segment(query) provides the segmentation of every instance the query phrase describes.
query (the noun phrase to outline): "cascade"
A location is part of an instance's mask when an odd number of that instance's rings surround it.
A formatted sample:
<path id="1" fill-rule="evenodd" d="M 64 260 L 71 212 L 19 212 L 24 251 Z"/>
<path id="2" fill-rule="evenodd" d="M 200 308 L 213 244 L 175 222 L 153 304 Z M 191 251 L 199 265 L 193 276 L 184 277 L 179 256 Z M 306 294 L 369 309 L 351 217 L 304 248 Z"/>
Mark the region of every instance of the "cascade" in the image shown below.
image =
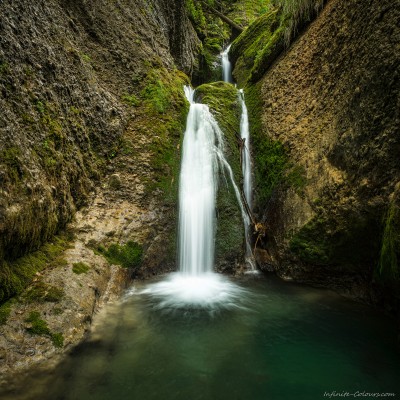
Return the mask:
<path id="1" fill-rule="evenodd" d="M 229 60 L 229 52 L 231 45 L 228 45 L 225 50 L 223 50 L 221 54 L 222 72 L 222 77 L 224 82 L 232 83 L 232 71 L 231 64 Z"/>
<path id="2" fill-rule="evenodd" d="M 179 272 L 170 275 L 167 279 L 149 286 L 140 292 L 149 294 L 159 299 L 159 307 L 168 310 L 191 306 L 210 309 L 213 313 L 216 309 L 239 307 L 246 291 L 219 275 L 213 272 L 216 219 L 215 212 L 219 173 L 223 173 L 232 184 L 241 212 L 245 229 L 246 245 L 246 263 L 250 266 L 251 272 L 256 271 L 249 238 L 250 218 L 244 206 L 239 189 L 234 180 L 233 172 L 225 156 L 223 134 L 207 105 L 199 104 L 194 101 L 195 90 L 185 85 L 184 90 L 190 105 L 183 142 L 179 190 L 179 231 L 178 235 L 179 257 Z M 245 192 L 246 200 L 250 205 L 251 196 L 250 153 L 246 154 L 247 160 L 243 165 L 243 173 L 247 182 Z M 239 93 L 242 107 L 241 131 L 243 139 L 248 140 L 248 126 L 247 109 L 244 103 L 243 93 Z M 231 68 L 228 56 L 230 45 L 222 54 L 223 74 L 224 80 L 231 82 Z"/>
<path id="3" fill-rule="evenodd" d="M 250 211 L 252 210 L 252 183 L 251 164 L 250 143 L 249 124 L 247 107 L 245 101 L 243 89 L 239 89 L 239 98 L 242 108 L 242 112 L 240 126 L 240 132 L 243 143 L 241 151 L 242 151 L 242 163 L 243 185 L 244 196 Z M 255 262 L 251 246 L 251 227 L 249 217 L 247 217 L 248 222 L 245 221 L 246 252 L 245 256 L 246 262 L 250 267 L 254 273 L 256 270 Z"/>
<path id="4" fill-rule="evenodd" d="M 168 311 L 180 308 L 195 307 L 210 309 L 213 313 L 216 309 L 239 308 L 246 291 L 231 282 L 226 278 L 213 272 L 216 217 L 215 213 L 219 171 L 227 175 L 234 189 L 245 223 L 249 225 L 249 220 L 241 200 L 240 192 L 235 182 L 232 170 L 224 155 L 224 144 L 222 132 L 207 105 L 195 103 L 193 89 L 185 85 L 185 94 L 190 104 L 185 133 L 183 142 L 179 192 L 179 272 L 172 274 L 166 279 L 160 282 L 150 285 L 139 293 L 152 295 L 160 300 L 158 307 Z"/>
<path id="5" fill-rule="evenodd" d="M 214 258 L 215 212 L 219 170 L 227 174 L 235 193 L 242 215 L 246 232 L 250 224 L 250 221 L 242 202 L 239 189 L 234 180 L 233 172 L 224 154 L 224 142 L 222 132 L 217 122 L 211 113 L 207 105 L 194 103 L 194 91 L 191 87 L 185 86 L 185 94 L 190 104 L 183 144 L 179 193 L 179 263 L 180 271 L 186 274 L 197 275 L 212 271 Z"/>
<path id="6" fill-rule="evenodd" d="M 245 101 L 243 89 L 239 89 L 239 100 L 241 105 L 242 111 L 240 126 L 240 133 L 243 143 L 241 151 L 242 151 L 242 162 L 243 188 L 244 196 L 250 211 L 252 208 L 252 190 L 251 167 L 250 142 L 249 127 L 248 113 Z M 243 218 L 245 229 L 245 233 L 246 251 L 245 255 L 246 263 L 250 268 L 252 272 L 256 271 L 255 263 L 251 245 L 250 219 L 246 212 L 242 211 Z M 233 83 L 231 64 L 229 60 L 229 51 L 232 45 L 229 45 L 221 54 L 222 74 L 223 80 L 229 83 Z M 238 201 L 242 208 L 241 200 Z"/>
<path id="7" fill-rule="evenodd" d="M 179 193 L 179 263 L 181 272 L 194 275 L 212 271 L 214 254 L 215 218 L 215 201 L 216 197 L 218 165 L 216 147 L 222 143 L 218 126 L 206 105 L 195 103 L 193 99 L 194 95 L 194 90 L 186 85 L 185 93 L 190 105 L 183 143 Z"/>
<path id="8" fill-rule="evenodd" d="M 248 113 L 245 101 L 243 89 L 239 89 L 239 99 L 241 104 L 242 110 L 241 120 L 240 125 L 240 131 L 241 137 L 243 141 L 242 156 L 243 189 L 245 198 L 251 211 L 252 208 L 252 183 L 251 166 L 250 143 L 249 126 Z"/>

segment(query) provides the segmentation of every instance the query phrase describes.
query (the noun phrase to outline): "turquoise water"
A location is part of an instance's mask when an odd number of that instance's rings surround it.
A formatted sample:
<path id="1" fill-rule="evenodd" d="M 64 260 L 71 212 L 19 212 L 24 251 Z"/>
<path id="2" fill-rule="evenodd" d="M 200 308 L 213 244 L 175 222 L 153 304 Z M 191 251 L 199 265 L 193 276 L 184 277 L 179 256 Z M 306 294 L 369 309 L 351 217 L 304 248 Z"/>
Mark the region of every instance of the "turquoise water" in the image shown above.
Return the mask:
<path id="1" fill-rule="evenodd" d="M 119 304 L 100 314 L 90 338 L 73 352 L 51 375 L 33 377 L 33 382 L 28 380 L 21 397 L 15 392 L 10 398 L 53 400 L 113 400 L 132 399 L 155 400 L 222 400 L 227 399 L 304 400 L 330 398 L 323 393 L 349 392 L 351 398 L 356 398 L 356 391 L 377 393 L 390 392 L 400 395 L 400 356 L 396 349 L 396 323 L 372 309 L 344 299 L 331 292 L 284 282 L 272 277 L 254 277 L 250 276 L 233 281 L 241 288 L 239 300 L 232 301 L 230 307 L 201 309 L 189 307 L 178 308 L 160 307 L 160 299 L 141 292 L 142 287 L 138 286 Z"/>

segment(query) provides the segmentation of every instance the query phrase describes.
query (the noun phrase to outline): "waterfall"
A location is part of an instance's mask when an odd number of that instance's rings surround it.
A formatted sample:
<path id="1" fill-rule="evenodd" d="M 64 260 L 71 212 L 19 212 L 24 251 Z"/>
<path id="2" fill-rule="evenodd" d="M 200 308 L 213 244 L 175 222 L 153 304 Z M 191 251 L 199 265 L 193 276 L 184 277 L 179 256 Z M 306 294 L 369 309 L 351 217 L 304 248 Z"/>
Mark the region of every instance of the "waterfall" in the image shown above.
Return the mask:
<path id="1" fill-rule="evenodd" d="M 194 103 L 194 90 L 189 87 L 185 87 L 185 93 L 190 103 L 190 106 L 183 143 L 179 193 L 179 259 L 180 271 L 188 274 L 195 275 L 212 271 L 214 258 L 215 214 L 215 206 L 217 186 L 218 161 L 216 155 L 215 147 L 218 143 L 217 124 L 206 105 Z"/>
<path id="2" fill-rule="evenodd" d="M 252 208 L 252 182 L 251 165 L 250 142 L 249 126 L 248 113 L 245 101 L 243 89 L 239 89 L 239 99 L 242 108 L 242 112 L 240 126 L 240 133 L 242 141 L 242 163 L 243 185 L 244 196 L 250 211 Z M 252 271 L 256 271 L 255 263 L 251 245 L 250 221 L 247 217 L 248 222 L 245 225 L 246 247 L 246 252 L 245 256 L 246 262 L 250 267 Z"/>
<path id="3" fill-rule="evenodd" d="M 250 145 L 249 124 L 247 107 L 246 107 L 243 89 L 239 89 L 239 99 L 241 104 L 242 110 L 241 120 L 240 125 L 240 131 L 241 137 L 243 141 L 242 154 L 242 162 L 243 184 L 244 195 L 250 209 L 252 208 L 252 187 L 251 164 Z"/>
<path id="4" fill-rule="evenodd" d="M 222 75 L 223 81 L 227 82 L 232 83 L 232 71 L 231 64 L 229 60 L 229 52 L 231 45 L 229 45 L 226 49 L 222 51 L 221 55 L 222 67 Z"/>
<path id="5" fill-rule="evenodd" d="M 243 190 L 245 199 L 251 211 L 252 206 L 252 190 L 251 167 L 250 142 L 248 112 L 245 102 L 243 89 L 239 89 L 239 100 L 241 105 L 242 111 L 240 126 L 240 130 L 241 138 L 243 142 L 241 153 L 242 160 Z M 243 207 L 241 203 L 241 199 L 237 199 L 241 205 L 243 218 L 245 229 L 245 233 L 246 251 L 245 256 L 246 262 L 252 271 L 256 271 L 255 263 L 251 245 L 250 219 L 247 212 L 243 211 Z M 229 83 L 233 83 L 231 72 L 231 64 L 229 60 L 229 52 L 231 45 L 229 45 L 221 54 L 223 80 Z"/>
<path id="6" fill-rule="evenodd" d="M 179 272 L 172 274 L 165 280 L 148 286 L 138 293 L 153 296 L 159 300 L 159 308 L 172 312 L 177 309 L 190 307 L 208 309 L 213 315 L 217 310 L 241 307 L 240 303 L 246 291 L 231 282 L 226 278 L 213 272 L 216 217 L 215 213 L 219 171 L 224 172 L 232 184 L 242 213 L 245 227 L 250 225 L 249 218 L 243 205 L 239 189 L 234 180 L 233 172 L 224 155 L 224 143 L 222 131 L 207 105 L 194 103 L 194 90 L 188 86 L 184 86 L 185 94 L 190 104 L 186 128 L 183 141 L 179 191 Z"/>

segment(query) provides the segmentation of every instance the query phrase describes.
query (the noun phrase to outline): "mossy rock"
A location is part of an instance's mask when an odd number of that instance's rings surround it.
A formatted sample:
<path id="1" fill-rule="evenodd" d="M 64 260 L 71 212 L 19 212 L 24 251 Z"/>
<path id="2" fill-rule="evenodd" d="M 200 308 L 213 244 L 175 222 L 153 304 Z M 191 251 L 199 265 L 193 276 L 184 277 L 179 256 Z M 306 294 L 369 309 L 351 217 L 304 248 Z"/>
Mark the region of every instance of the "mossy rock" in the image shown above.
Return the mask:
<path id="1" fill-rule="evenodd" d="M 261 98 L 261 83 L 248 85 L 245 90 L 245 99 L 248 110 L 253 161 L 254 169 L 255 185 L 254 189 L 255 195 L 255 209 L 264 207 L 271 197 L 274 192 L 279 188 L 288 187 L 293 187 L 300 195 L 306 184 L 305 171 L 303 167 L 293 162 L 283 144 L 279 141 L 271 139 L 263 126 L 261 118 L 263 111 L 263 106 Z"/>
<path id="2" fill-rule="evenodd" d="M 242 176 L 240 162 L 240 152 L 239 148 L 241 108 L 238 90 L 231 84 L 223 82 L 216 82 L 214 83 L 201 85 L 196 90 L 196 101 L 207 104 L 218 123 L 223 133 L 225 148 L 225 156 L 232 169 L 235 182 L 240 191 L 242 183 Z M 216 247 L 216 263 L 217 267 L 222 266 L 227 269 L 232 269 L 236 263 L 242 261 L 243 257 L 244 241 L 244 226 L 241 211 L 233 188 L 229 177 L 224 175 L 225 171 L 220 171 L 219 187 L 216 206 L 217 218 Z"/>
<path id="3" fill-rule="evenodd" d="M 284 25 L 281 20 L 279 9 L 273 9 L 262 16 L 255 21 L 233 42 L 230 52 L 231 59 L 235 65 L 233 75 L 240 86 L 243 87 L 249 81 L 255 82 L 259 80 L 271 64 L 284 48 Z"/>
<path id="4" fill-rule="evenodd" d="M 308 265 L 318 266 L 333 271 L 339 271 L 344 274 L 361 274 L 372 278 L 373 270 L 365 271 L 365 265 L 371 264 L 371 260 L 377 260 L 379 252 L 379 242 L 376 238 L 379 227 L 379 212 L 374 213 L 350 208 L 334 215 L 330 214 L 330 199 L 326 199 L 318 206 L 316 215 L 296 233 L 292 236 L 289 243 L 290 249 L 301 261 Z"/>
<path id="5" fill-rule="evenodd" d="M 62 333 L 55 333 L 50 330 L 46 321 L 42 319 L 40 313 L 36 311 L 32 311 L 29 315 L 25 320 L 26 323 L 29 324 L 26 329 L 30 333 L 33 335 L 45 336 L 49 337 L 52 341 L 55 347 L 62 348 L 64 344 L 64 338 Z"/>
<path id="6" fill-rule="evenodd" d="M 37 251 L 20 258 L 14 261 L 0 261 L 0 303 L 22 292 L 25 287 L 31 283 L 37 272 L 39 272 L 50 265 L 57 266 L 65 266 L 65 260 L 61 257 L 62 253 L 68 246 L 68 236 L 60 236 L 53 238 L 52 243 L 48 243 L 44 245 Z"/>
<path id="7" fill-rule="evenodd" d="M 37 302 L 37 303 L 50 302 L 56 303 L 60 301 L 63 297 L 64 293 L 63 289 L 44 283 L 39 281 L 34 283 L 23 295 L 22 298 L 23 301 L 28 303 Z"/>

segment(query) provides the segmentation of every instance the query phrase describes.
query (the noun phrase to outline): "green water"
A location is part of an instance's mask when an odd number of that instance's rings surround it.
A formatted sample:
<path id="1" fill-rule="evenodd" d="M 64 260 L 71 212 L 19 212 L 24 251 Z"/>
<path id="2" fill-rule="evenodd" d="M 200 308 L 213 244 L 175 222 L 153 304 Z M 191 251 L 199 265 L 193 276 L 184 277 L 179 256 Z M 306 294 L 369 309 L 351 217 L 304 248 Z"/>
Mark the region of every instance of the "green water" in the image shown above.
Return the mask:
<path id="1" fill-rule="evenodd" d="M 159 300 L 137 291 L 127 296 L 124 302 L 103 312 L 97 320 L 92 335 L 87 342 L 80 346 L 50 375 L 33 377 L 22 390 L 24 399 L 59 400 L 122 400 L 126 399 L 161 400 L 230 400 L 239 399 L 264 400 L 319 399 L 330 398 L 323 393 L 349 392 L 351 398 L 374 398 L 363 396 L 357 396 L 357 392 L 385 393 L 390 392 L 400 396 L 400 356 L 396 349 L 396 323 L 372 309 L 344 299 L 330 292 L 283 282 L 271 277 L 246 277 L 234 282 L 247 290 L 241 293 L 241 299 L 229 309 L 198 310 L 188 307 L 176 310 L 159 308 Z M 9 398 L 19 398 L 16 391 Z"/>

